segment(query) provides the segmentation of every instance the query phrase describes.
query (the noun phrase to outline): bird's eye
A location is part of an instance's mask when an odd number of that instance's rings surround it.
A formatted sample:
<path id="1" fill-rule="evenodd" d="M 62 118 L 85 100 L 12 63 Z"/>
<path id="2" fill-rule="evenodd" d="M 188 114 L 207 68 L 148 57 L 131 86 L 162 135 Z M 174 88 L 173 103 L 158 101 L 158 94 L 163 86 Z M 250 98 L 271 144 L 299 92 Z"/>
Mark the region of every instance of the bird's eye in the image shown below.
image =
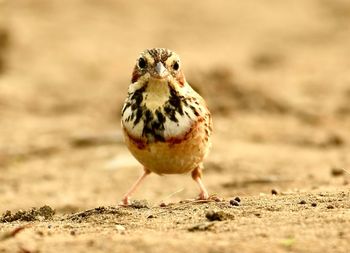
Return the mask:
<path id="1" fill-rule="evenodd" d="M 176 72 L 179 68 L 179 64 L 178 61 L 175 61 L 173 65 L 173 68 Z"/>
<path id="2" fill-rule="evenodd" d="M 146 60 L 142 57 L 140 59 L 139 57 L 138 64 L 139 68 L 144 69 L 147 65 L 147 64 Z"/>

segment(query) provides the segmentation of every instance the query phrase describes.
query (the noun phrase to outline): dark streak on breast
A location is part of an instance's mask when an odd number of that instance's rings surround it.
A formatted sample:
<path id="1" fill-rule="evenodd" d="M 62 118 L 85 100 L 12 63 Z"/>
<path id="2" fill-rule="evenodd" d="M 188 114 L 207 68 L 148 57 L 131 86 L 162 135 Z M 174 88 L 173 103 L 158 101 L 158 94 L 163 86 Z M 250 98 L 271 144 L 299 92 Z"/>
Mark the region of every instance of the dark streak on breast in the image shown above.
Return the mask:
<path id="1" fill-rule="evenodd" d="M 182 106 L 182 99 L 183 97 L 178 95 L 176 91 L 169 85 L 170 93 L 170 97 L 168 101 L 170 105 L 172 105 L 177 111 L 180 115 L 184 115 L 184 114 Z"/>
<path id="2" fill-rule="evenodd" d="M 138 124 L 142 117 L 143 113 L 143 112 L 145 109 L 145 107 L 144 106 L 140 107 L 140 108 L 136 110 L 136 116 L 134 123 L 133 121 L 134 125 L 134 126 Z M 132 120 L 133 120 L 134 117 L 133 116 L 135 115 L 133 112 L 132 117 L 131 121 Z"/>
<path id="3" fill-rule="evenodd" d="M 148 141 L 160 142 L 164 142 L 165 141 L 164 134 L 164 129 L 165 131 L 164 124 L 166 119 L 159 109 L 156 110 L 154 115 L 149 109 L 146 109 L 144 119 L 144 126 L 142 134 Z"/>
<path id="4" fill-rule="evenodd" d="M 182 96 L 180 96 L 176 90 L 169 84 L 168 84 L 170 95 L 169 100 L 165 103 L 164 108 L 165 113 L 166 117 L 170 119 L 172 121 L 177 123 L 178 121 L 178 119 L 176 117 L 176 112 L 178 112 L 182 117 L 184 114 L 183 108 L 183 104 L 186 105 L 187 105 L 186 99 Z"/>
<path id="5" fill-rule="evenodd" d="M 200 115 L 195 107 L 191 105 L 190 108 L 193 112 L 195 115 L 195 116 L 199 116 Z"/>
<path id="6" fill-rule="evenodd" d="M 122 116 L 123 116 L 127 108 L 131 107 L 132 113 L 131 117 L 129 118 L 128 116 L 127 120 L 134 120 L 135 117 L 134 125 L 136 125 L 140 120 L 142 115 L 142 111 L 143 109 L 141 105 L 141 104 L 143 100 L 143 94 L 145 91 L 147 87 L 147 84 L 145 84 L 145 85 L 134 92 L 129 94 L 128 95 L 128 101 L 126 102 L 122 111 Z"/>

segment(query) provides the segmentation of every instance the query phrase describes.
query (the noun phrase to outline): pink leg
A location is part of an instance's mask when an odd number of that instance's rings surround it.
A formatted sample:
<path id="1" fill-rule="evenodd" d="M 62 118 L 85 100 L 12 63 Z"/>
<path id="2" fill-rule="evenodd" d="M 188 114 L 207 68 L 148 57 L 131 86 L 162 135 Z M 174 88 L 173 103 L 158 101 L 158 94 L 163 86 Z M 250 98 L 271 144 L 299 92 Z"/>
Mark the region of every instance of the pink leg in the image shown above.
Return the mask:
<path id="1" fill-rule="evenodd" d="M 201 200 L 205 200 L 209 198 L 208 192 L 207 191 L 201 179 L 202 175 L 202 169 L 199 167 L 198 167 L 192 171 L 192 178 L 198 183 L 200 190 L 199 199 Z"/>
<path id="2" fill-rule="evenodd" d="M 129 205 L 130 203 L 130 197 L 135 191 L 142 182 L 146 177 L 148 175 L 151 173 L 148 169 L 145 168 L 144 171 L 143 175 L 139 177 L 136 181 L 124 196 L 122 200 L 122 204 L 125 205 Z"/>

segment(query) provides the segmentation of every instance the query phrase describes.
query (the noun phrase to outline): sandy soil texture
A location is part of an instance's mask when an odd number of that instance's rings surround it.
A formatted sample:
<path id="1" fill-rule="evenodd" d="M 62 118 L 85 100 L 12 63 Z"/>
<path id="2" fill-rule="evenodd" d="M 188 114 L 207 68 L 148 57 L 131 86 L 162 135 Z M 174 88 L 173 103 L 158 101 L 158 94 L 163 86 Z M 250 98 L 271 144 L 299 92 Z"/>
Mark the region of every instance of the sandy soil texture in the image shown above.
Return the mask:
<path id="1" fill-rule="evenodd" d="M 269 0 L 253 1 L 188 1 L 44 0 L 1 0 L 0 5 L 0 252 L 234 252 L 350 252 L 350 246 L 350 27 L 350 2 L 346 0 L 274 1 Z M 206 98 L 213 115 L 214 125 L 213 148 L 205 164 L 204 181 L 211 193 L 223 201 L 189 202 L 183 200 L 195 197 L 199 191 L 189 175 L 150 176 L 134 197 L 133 206 L 117 207 L 123 194 L 143 170 L 124 146 L 120 130 L 120 112 L 136 58 L 144 48 L 167 47 L 180 54 L 187 80 Z"/>

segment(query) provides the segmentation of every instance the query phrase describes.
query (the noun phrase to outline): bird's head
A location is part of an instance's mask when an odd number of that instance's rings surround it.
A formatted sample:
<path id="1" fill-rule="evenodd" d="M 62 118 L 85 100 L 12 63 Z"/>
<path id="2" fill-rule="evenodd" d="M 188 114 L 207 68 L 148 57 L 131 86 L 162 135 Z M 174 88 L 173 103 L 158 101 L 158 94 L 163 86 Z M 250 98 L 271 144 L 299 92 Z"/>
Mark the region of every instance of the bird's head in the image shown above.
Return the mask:
<path id="1" fill-rule="evenodd" d="M 175 81 L 180 87 L 184 85 L 185 79 L 181 68 L 181 64 L 179 56 L 175 53 L 167 49 L 163 48 L 154 48 L 143 51 L 137 59 L 132 76 L 132 84 L 138 81 L 141 79 L 148 82 L 153 80 L 154 81 L 171 81 L 171 82 Z"/>

